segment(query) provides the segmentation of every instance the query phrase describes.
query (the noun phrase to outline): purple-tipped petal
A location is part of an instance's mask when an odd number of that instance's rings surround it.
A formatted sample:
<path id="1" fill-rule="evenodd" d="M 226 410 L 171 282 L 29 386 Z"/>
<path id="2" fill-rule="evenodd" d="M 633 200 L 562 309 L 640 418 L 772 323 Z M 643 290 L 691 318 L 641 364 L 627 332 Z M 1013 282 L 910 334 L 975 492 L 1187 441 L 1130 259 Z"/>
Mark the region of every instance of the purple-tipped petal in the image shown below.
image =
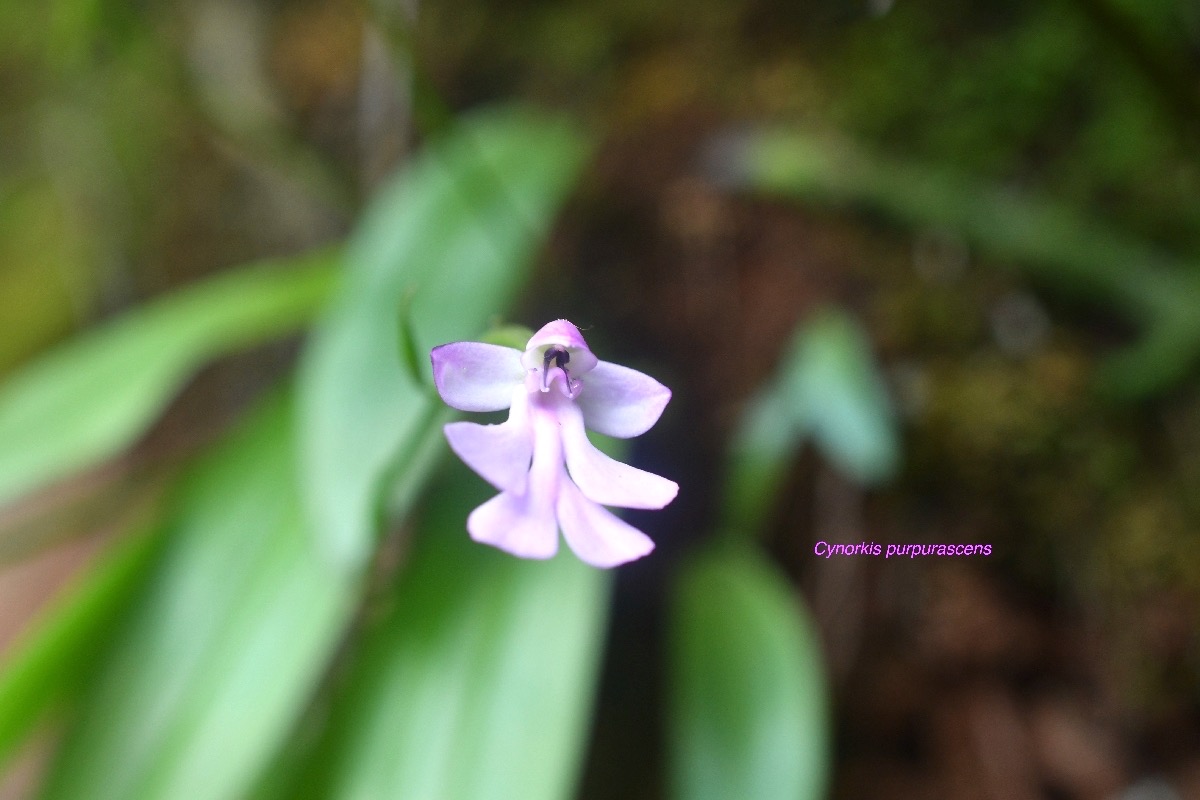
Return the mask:
<path id="1" fill-rule="evenodd" d="M 581 413 L 577 406 L 569 402 L 559 403 L 556 410 L 561 427 L 565 459 L 569 473 L 581 492 L 591 501 L 604 505 L 630 508 L 659 509 L 671 502 L 679 489 L 675 482 L 612 459 L 594 447 L 586 436 Z"/>
<path id="2" fill-rule="evenodd" d="M 582 561 L 596 567 L 609 568 L 643 557 L 654 549 L 654 542 L 640 531 L 624 522 L 600 506 L 587 499 L 570 481 L 563 481 L 559 493 L 557 505 L 558 520 L 565 539 L 572 550 Z"/>
<path id="3" fill-rule="evenodd" d="M 522 381 L 525 371 L 521 364 L 521 352 L 515 349 L 486 343 L 472 342 L 456 342 L 433 348 L 431 352 L 434 380 L 438 393 L 447 404 L 461 411 L 494 411 L 508 408 L 512 399 L 514 386 Z"/>
<path id="4" fill-rule="evenodd" d="M 468 517 L 467 528 L 473 540 L 494 546 L 521 558 L 548 559 L 555 555 L 558 545 L 558 529 L 552 507 L 538 508 L 539 504 L 531 503 L 528 495 L 518 495 L 508 492 L 503 492 L 476 508 Z"/>
<path id="5" fill-rule="evenodd" d="M 577 401 L 583 412 L 586 427 L 603 434 L 620 438 L 631 438 L 642 434 L 655 424 L 671 397 L 670 389 L 644 373 L 609 362 L 601 361 L 582 379 L 583 387 Z"/>

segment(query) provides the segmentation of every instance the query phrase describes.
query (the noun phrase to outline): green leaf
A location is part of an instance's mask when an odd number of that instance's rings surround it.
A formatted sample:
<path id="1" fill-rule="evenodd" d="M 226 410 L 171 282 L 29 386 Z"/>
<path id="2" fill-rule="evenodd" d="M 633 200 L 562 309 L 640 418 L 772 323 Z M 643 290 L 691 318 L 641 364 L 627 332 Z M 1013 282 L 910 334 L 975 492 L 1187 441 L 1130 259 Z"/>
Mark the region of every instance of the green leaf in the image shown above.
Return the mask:
<path id="1" fill-rule="evenodd" d="M 145 575 L 160 537 L 144 533 L 127 537 L 117 542 L 27 630 L 26 634 L 9 650 L 0 669 L 0 765 L 4 762 L 52 704 L 63 697 L 87 675 L 103 635 L 112 629 L 115 619 Z"/>
<path id="2" fill-rule="evenodd" d="M 855 320 L 844 313 L 826 309 L 808 320 L 796 341 L 785 380 L 796 411 L 802 415 L 798 421 L 827 456 L 849 474 L 863 483 L 875 483 L 891 477 L 899 463 L 899 445 L 895 422 L 884 383 L 876 369 L 867 338 Z"/>
<path id="3" fill-rule="evenodd" d="M 360 565 L 372 549 L 381 484 L 396 462 L 403 466 L 428 422 L 431 405 L 437 402 L 430 385 L 429 349 L 438 344 L 477 337 L 493 317 L 501 316 L 528 274 L 528 265 L 581 162 L 584 148 L 578 136 L 561 122 L 507 110 L 472 116 L 430 147 L 378 196 L 348 245 L 346 281 L 340 296 L 317 330 L 302 364 L 300 399 L 306 496 L 325 548 L 336 561 L 351 567 Z M 413 377 L 403 353 L 419 353 L 422 381 Z"/>
<path id="4" fill-rule="evenodd" d="M 49 777 L 43 797 L 56 799 L 119 800 L 220 800 L 244 796 L 305 707 L 347 622 L 355 594 L 353 584 L 315 551 L 315 538 L 304 521 L 295 473 L 294 419 L 289 402 L 275 398 L 196 468 L 180 494 L 158 570 L 95 671 L 93 683 Z"/>
<path id="5" fill-rule="evenodd" d="M 204 361 L 289 331 L 303 323 L 326 298 L 334 272 L 334 253 L 325 251 L 291 261 L 257 265 L 224 274 L 137 309 L 115 321 L 67 343 L 12 375 L 0 388 L 0 505 L 33 489 L 116 454 L 146 430 L 186 380 Z"/>
<path id="6" fill-rule="evenodd" d="M 754 533 L 761 530 L 771 509 L 771 501 L 778 493 L 790 462 L 803 437 L 803 429 L 788 394 L 778 378 L 750 400 L 742 416 L 730 448 L 728 471 L 723 489 L 720 530 L 727 533 L 740 532 Z"/>
<path id="7" fill-rule="evenodd" d="M 671 620 L 671 703 L 668 717 L 673 799 L 678 800 L 727 800 L 734 797 L 762 800 L 815 800 L 825 795 L 829 754 L 826 691 L 820 646 L 812 623 L 797 602 L 782 576 L 745 546 L 729 550 L 714 550 L 686 566 L 675 589 Z"/>
<path id="8" fill-rule="evenodd" d="M 892 477 L 900 460 L 899 434 L 884 382 L 876 367 L 867 338 L 855 320 L 840 311 L 829 309 L 815 313 L 797 330 L 773 378 L 749 403 L 732 442 L 729 474 L 724 497 L 722 527 L 727 530 L 757 531 L 794 453 L 806 437 L 812 437 L 825 456 L 854 479 L 869 485 Z"/>
<path id="9" fill-rule="evenodd" d="M 493 491 L 457 463 L 450 480 L 440 484 L 421 523 L 415 549 L 399 581 L 388 612 L 369 637 L 336 711 L 320 757 L 312 759 L 307 796 L 326 798 L 404 798 L 408 800 L 562 800 L 571 797 L 584 748 L 610 589 L 610 574 L 584 565 L 564 546 L 557 557 L 547 562 L 522 560 L 472 542 L 465 531 L 465 514 Z"/>

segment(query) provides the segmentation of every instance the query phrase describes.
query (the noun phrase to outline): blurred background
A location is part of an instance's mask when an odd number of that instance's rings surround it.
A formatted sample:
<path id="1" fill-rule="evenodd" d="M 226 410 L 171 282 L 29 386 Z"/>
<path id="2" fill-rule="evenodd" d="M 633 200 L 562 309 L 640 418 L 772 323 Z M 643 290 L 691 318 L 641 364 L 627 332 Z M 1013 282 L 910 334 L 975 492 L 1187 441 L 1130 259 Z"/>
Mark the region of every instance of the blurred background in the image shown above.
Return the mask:
<path id="1" fill-rule="evenodd" d="M 1003 4 L 889 0 L 436 3 L 335 0 L 163 3 L 67 0 L 0 5 L 0 371 L 0 603 L 0 797 L 843 798 L 1013 798 L 1200 799 L 1200 6 L 1186 0 L 1049 0 Z M 579 324 L 599 357 L 647 371 L 675 393 L 659 425 L 626 448 L 626 460 L 679 482 L 680 497 L 664 511 L 627 514 L 659 544 L 653 556 L 601 577 L 559 560 L 543 600 L 579 586 L 548 642 L 520 643 L 536 615 L 485 621 L 490 597 L 524 597 L 537 568 L 454 541 L 487 488 L 441 459 L 437 404 L 374 405 L 391 425 L 355 500 L 323 500 L 312 483 L 243 497 L 265 463 L 286 477 L 326 445 L 306 439 L 341 411 L 330 386 L 366 396 L 386 374 L 419 385 L 428 347 L 510 321 L 534 328 L 561 316 Z M 314 528 L 358 531 L 348 572 L 297 545 L 306 572 L 278 588 L 252 570 L 247 538 L 306 507 L 316 503 Z M 535 665 L 489 690 L 490 650 L 464 656 L 458 673 L 432 644 L 453 617 L 465 642 L 486 641 Z M 990 556 L 895 558 L 817 555 L 815 543 L 990 544 Z M 397 764 L 434 764 L 421 744 L 445 717 L 444 697 L 469 707 L 446 740 L 443 783 L 414 784 Z M 503 720 L 525 719 L 522 674 L 557 698 L 541 739 L 516 736 Z M 445 287 L 406 276 L 407 262 L 447 265 Z M 298 370 L 297 413 L 276 396 Z M 192 664 L 218 641 L 238 657 Z M 409 697 L 407 680 L 457 675 Z M 475 610 L 440 609 L 459 589 Z M 242 280 L 241 265 L 263 263 L 267 278 Z M 504 277 L 470 277 L 494 256 Z M 283 533 L 260 557 L 292 552 Z M 357 502 L 359 521 L 333 519 Z"/>

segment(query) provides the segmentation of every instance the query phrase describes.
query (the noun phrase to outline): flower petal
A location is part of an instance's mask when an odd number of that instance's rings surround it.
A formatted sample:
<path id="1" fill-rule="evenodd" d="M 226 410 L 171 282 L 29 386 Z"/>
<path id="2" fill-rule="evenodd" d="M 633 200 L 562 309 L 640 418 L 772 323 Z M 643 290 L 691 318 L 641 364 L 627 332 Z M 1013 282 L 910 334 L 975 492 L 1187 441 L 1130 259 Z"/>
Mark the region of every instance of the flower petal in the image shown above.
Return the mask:
<path id="1" fill-rule="evenodd" d="M 654 549 L 654 542 L 640 531 L 624 522 L 600 506 L 584 497 L 578 488 L 569 480 L 563 482 L 560 488 L 557 505 L 558 520 L 567 543 L 581 560 L 595 567 L 610 568 L 645 556 Z"/>
<path id="2" fill-rule="evenodd" d="M 519 495 L 508 492 L 503 492 L 476 508 L 468 517 L 467 528 L 474 541 L 491 545 L 521 558 L 548 559 L 555 555 L 558 545 L 558 529 L 552 508 L 529 502 L 529 495 Z"/>
<path id="3" fill-rule="evenodd" d="M 582 378 L 583 388 L 577 400 L 583 411 L 585 423 L 588 428 L 603 434 L 620 438 L 628 438 L 641 435 L 654 425 L 671 397 L 670 389 L 643 373 L 611 362 L 599 361 L 597 365 Z"/>
<path id="4" fill-rule="evenodd" d="M 519 385 L 511 391 L 512 400 L 508 419 L 502 424 L 485 425 L 468 422 L 458 422 L 446 424 L 444 431 L 451 448 L 468 466 L 498 489 L 520 494 L 525 492 L 533 450 L 533 432 L 530 424 L 528 396 L 523 386 Z"/>
<path id="5" fill-rule="evenodd" d="M 659 509 L 671 502 L 678 492 L 678 485 L 672 481 L 612 459 L 593 446 L 585 433 L 582 413 L 576 405 L 568 401 L 558 401 L 555 409 L 561 428 L 565 459 L 569 473 L 581 492 L 591 501 L 605 505 L 629 508 Z"/>
<path id="6" fill-rule="evenodd" d="M 514 385 L 522 383 L 525 371 L 521 364 L 521 352 L 513 348 L 478 342 L 456 342 L 433 348 L 431 355 L 435 385 L 439 394 L 448 405 L 463 411 L 495 411 L 509 407 Z"/>
<path id="7" fill-rule="evenodd" d="M 451 448 L 469 467 L 499 490 L 520 493 L 525 491 L 532 452 L 532 445 L 528 429 L 515 427 L 509 422 L 496 425 L 484 425 L 468 422 L 456 422 L 445 425 L 444 431 Z"/>

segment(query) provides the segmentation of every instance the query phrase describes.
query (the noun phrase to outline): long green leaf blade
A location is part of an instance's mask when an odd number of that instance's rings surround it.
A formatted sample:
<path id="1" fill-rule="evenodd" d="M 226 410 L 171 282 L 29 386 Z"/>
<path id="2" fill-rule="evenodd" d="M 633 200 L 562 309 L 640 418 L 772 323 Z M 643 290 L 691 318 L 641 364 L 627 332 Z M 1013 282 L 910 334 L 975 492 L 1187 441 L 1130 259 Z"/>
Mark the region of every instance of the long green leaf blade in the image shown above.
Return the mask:
<path id="1" fill-rule="evenodd" d="M 447 137 L 435 143 L 378 197 L 348 247 L 346 283 L 336 303 L 318 328 L 302 365 L 301 416 L 307 498 L 325 548 L 340 564 L 359 566 L 371 550 L 382 478 L 399 462 L 403 466 L 428 422 L 434 400 L 429 385 L 427 355 L 433 345 L 477 336 L 491 319 L 503 313 L 526 277 L 531 257 L 580 164 L 584 148 L 578 136 L 563 123 L 509 110 L 477 115 L 459 124 Z M 414 375 L 403 352 L 420 353 L 422 375 Z"/>
<path id="2" fill-rule="evenodd" d="M 0 387 L 0 506 L 42 485 L 114 455 L 147 429 L 191 373 L 207 360 L 295 329 L 325 301 L 334 275 L 335 255 L 327 250 L 289 262 L 256 266 L 226 273 L 135 310 L 108 325 L 69 342 L 9 377 Z"/>
<path id="3" fill-rule="evenodd" d="M 247 423 L 233 439 L 199 465 L 182 493 L 159 570 L 96 673 L 93 687 L 51 773 L 44 797 L 57 799 L 122 800 L 222 800 L 242 797 L 286 736 L 310 696 L 345 625 L 354 595 L 352 583 L 315 551 L 315 538 L 304 521 L 295 473 L 294 422 L 290 403 L 276 399 Z"/>
<path id="4" fill-rule="evenodd" d="M 571 797 L 585 742 L 610 589 L 610 574 L 583 565 L 566 549 L 549 562 L 524 561 L 471 542 L 464 529 L 464 514 L 488 492 L 478 479 L 457 464 L 451 481 L 441 485 L 420 528 L 416 549 L 400 580 L 391 611 L 371 635 L 338 709 L 321 757 L 314 760 L 308 785 L 311 797 L 423 800 L 561 800 Z"/>
<path id="5" fill-rule="evenodd" d="M 791 594 L 783 578 L 744 546 L 712 552 L 685 567 L 676 588 L 672 618 L 670 735 L 672 795 L 676 800 L 816 800 L 823 797 L 827 775 L 826 690 L 821 663 L 821 652 L 813 627 Z"/>

